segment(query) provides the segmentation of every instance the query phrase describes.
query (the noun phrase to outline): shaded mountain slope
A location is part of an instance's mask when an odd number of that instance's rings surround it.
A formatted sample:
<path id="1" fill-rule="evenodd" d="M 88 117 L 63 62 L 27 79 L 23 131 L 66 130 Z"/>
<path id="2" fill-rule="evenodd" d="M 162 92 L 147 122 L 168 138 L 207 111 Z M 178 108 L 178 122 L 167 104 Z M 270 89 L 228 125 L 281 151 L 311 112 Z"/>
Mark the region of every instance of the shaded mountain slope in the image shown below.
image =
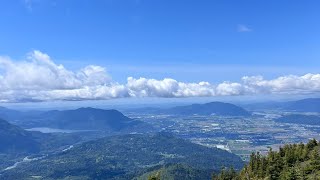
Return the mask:
<path id="1" fill-rule="evenodd" d="M 30 153 L 34 153 L 39 151 L 40 149 L 40 145 L 33 137 L 31 132 L 26 131 L 23 129 L 17 126 L 11 124 L 4 120 L 0 119 L 0 152 L 3 153 L 23 153 L 21 152 Z"/>
<path id="2" fill-rule="evenodd" d="M 131 119 L 125 116 L 120 112 L 116 110 L 107 110 L 91 108 L 81 108 L 73 110 L 56 111 L 50 111 L 40 114 L 26 118 L 25 121 L 31 122 L 33 123 L 29 123 L 29 126 L 46 127 L 57 128 L 61 129 L 84 130 L 90 130 L 113 131 L 119 131 L 126 128 L 133 127 L 137 125 L 143 125 L 143 122 Z"/>

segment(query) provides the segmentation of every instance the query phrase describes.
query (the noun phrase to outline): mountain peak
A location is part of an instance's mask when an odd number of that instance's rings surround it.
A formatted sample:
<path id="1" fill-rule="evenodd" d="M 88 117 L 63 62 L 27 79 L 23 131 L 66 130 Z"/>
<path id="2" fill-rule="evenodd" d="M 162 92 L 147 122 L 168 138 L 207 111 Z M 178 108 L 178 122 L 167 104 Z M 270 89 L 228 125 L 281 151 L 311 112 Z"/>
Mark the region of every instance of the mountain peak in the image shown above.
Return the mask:
<path id="1" fill-rule="evenodd" d="M 249 112 L 242 108 L 233 104 L 229 103 L 220 102 L 216 101 L 217 102 L 211 102 L 203 104 L 195 104 L 184 106 L 179 106 L 169 109 L 169 112 L 175 114 L 191 115 L 195 114 L 202 115 L 210 115 L 212 114 L 226 116 L 248 116 L 252 115 Z"/>

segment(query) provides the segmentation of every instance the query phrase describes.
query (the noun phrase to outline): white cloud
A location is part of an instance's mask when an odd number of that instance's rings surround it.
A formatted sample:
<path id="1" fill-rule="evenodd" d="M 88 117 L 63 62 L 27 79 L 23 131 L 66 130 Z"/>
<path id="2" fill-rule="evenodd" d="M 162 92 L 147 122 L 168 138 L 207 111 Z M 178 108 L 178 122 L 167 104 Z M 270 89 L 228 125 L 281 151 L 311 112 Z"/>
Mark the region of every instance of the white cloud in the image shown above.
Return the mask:
<path id="1" fill-rule="evenodd" d="M 306 93 L 319 92 L 320 90 L 320 74 L 309 74 L 311 73 L 301 76 L 292 75 L 282 76 L 275 79 L 269 80 L 262 79 L 264 78 L 260 76 L 248 77 L 243 77 L 242 79 L 245 85 L 255 90 L 255 93 L 282 93 L 291 94 Z"/>
<path id="2" fill-rule="evenodd" d="M 130 97 L 194 97 L 227 96 L 232 96 L 256 94 L 293 94 L 316 93 L 320 92 L 320 74 L 307 74 L 302 76 L 292 75 L 283 76 L 273 79 L 267 80 L 260 76 L 243 76 L 240 82 L 224 82 L 215 85 L 208 82 L 191 83 L 181 82 L 170 78 L 166 78 L 161 80 L 153 79 L 128 77 L 126 84 L 120 84 L 113 81 L 104 67 L 91 65 L 83 68 L 78 71 L 72 71 L 67 69 L 62 65 L 55 64 L 48 55 L 38 51 L 32 51 L 24 61 L 15 61 L 7 57 L 0 57 L 0 102 L 42 101 L 63 100 L 78 100 L 101 99 L 106 99 Z"/>
<path id="3" fill-rule="evenodd" d="M 242 84 L 238 83 L 223 82 L 223 83 L 217 85 L 216 90 L 216 94 L 219 95 L 223 96 L 226 95 L 242 95 L 246 93 L 246 89 Z"/>
<path id="4" fill-rule="evenodd" d="M 0 99 L 5 99 L 6 97 L 10 97 L 14 99 L 25 99 L 46 100 L 49 98 L 60 99 L 60 96 L 53 96 L 53 92 L 59 91 L 55 94 L 58 95 L 64 90 L 66 95 L 73 91 L 74 95 L 72 98 L 77 95 L 81 98 L 86 97 L 83 89 L 94 87 L 105 86 L 110 85 L 111 81 L 110 76 L 106 72 L 105 68 L 98 66 L 88 66 L 76 72 L 68 70 L 62 65 L 58 65 L 53 62 L 48 55 L 38 51 L 34 51 L 28 54 L 27 60 L 23 61 L 14 61 L 9 58 L 4 57 L 0 57 L 0 88 L 1 92 Z M 90 96 L 94 98 L 94 95 Z M 45 96 L 50 95 L 52 96 Z"/>
<path id="5" fill-rule="evenodd" d="M 65 69 L 63 65 L 56 65 L 50 58 L 47 54 L 42 53 L 39 51 L 34 51 L 27 56 L 27 61 L 15 62 L 7 58 L 0 58 L 0 69 L 2 73 L 0 75 L 1 82 L 0 83 L 0 90 L 44 90 L 67 89 L 77 89 L 85 86 L 104 85 L 110 82 L 111 80 L 110 76 L 106 72 L 106 71 L 103 67 L 95 66 L 88 66 L 84 68 L 78 72 L 73 72 Z"/>
<path id="6" fill-rule="evenodd" d="M 240 32 L 249 32 L 254 31 L 246 25 L 242 24 L 239 24 L 237 28 L 237 31 Z"/>
<path id="7" fill-rule="evenodd" d="M 129 95 L 135 97 L 183 97 L 206 96 L 214 96 L 214 87 L 207 82 L 193 83 L 187 83 L 179 82 L 173 79 L 167 78 L 160 80 L 142 78 L 136 79 L 129 77 L 127 81 L 126 87 L 128 87 Z"/>

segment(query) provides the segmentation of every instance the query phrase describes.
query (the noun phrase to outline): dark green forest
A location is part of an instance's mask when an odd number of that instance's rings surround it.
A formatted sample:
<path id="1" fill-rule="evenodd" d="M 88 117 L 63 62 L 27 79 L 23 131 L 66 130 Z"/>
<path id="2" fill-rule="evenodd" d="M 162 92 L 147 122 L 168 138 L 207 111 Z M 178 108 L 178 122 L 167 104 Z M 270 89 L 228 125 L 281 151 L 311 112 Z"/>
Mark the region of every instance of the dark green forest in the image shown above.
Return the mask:
<path id="1" fill-rule="evenodd" d="M 135 134 L 106 137 L 77 145 L 69 150 L 56 153 L 34 162 L 30 163 L 26 163 L 11 170 L 2 172 L 0 179 L 33 179 L 33 177 L 38 177 L 44 179 L 117 179 L 147 179 L 149 175 L 159 171 L 167 173 L 160 176 L 166 179 L 210 179 L 212 171 L 219 172 L 221 166 L 233 166 L 238 169 L 242 168 L 244 164 L 240 157 L 226 151 L 215 148 L 210 148 L 195 144 L 183 139 L 177 138 L 171 134 L 163 133 L 155 134 Z"/>
<path id="2" fill-rule="evenodd" d="M 290 144 L 280 147 L 278 151 L 273 151 L 271 148 L 266 156 L 261 155 L 259 152 L 251 154 L 250 162 L 238 173 L 232 168 L 225 168 L 217 175 L 213 175 L 212 180 L 245 180 L 249 179 L 260 180 L 305 180 L 303 179 L 320 180 L 320 158 L 319 153 L 320 147 L 320 143 L 314 139 L 305 144 L 302 143 L 298 144 Z"/>

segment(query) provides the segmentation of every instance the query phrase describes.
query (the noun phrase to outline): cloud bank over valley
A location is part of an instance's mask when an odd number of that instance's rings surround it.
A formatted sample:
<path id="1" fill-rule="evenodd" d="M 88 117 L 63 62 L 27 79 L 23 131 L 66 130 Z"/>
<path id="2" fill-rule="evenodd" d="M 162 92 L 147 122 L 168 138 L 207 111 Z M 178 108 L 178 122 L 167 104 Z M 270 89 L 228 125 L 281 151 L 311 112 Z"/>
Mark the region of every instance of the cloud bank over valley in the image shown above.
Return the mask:
<path id="1" fill-rule="evenodd" d="M 0 56 L 0 102 L 52 101 L 55 100 L 100 100 L 130 97 L 158 97 L 167 98 L 200 97 L 227 96 L 278 94 L 307 94 L 318 93 L 320 90 L 320 74 L 313 74 L 311 73 L 300 76 L 296 75 L 288 75 L 282 76 L 272 79 L 266 79 L 262 76 L 245 76 L 241 78 L 239 82 L 232 82 L 226 81 L 214 84 L 205 81 L 197 82 L 180 82 L 172 78 L 156 79 L 150 79 L 142 77 L 128 77 L 126 83 L 119 83 L 113 80 L 107 71 L 105 67 L 91 65 L 84 67 L 77 71 L 69 70 L 62 65 L 55 63 L 48 55 L 37 50 L 28 53 L 25 60 L 17 61 L 5 56 Z"/>

